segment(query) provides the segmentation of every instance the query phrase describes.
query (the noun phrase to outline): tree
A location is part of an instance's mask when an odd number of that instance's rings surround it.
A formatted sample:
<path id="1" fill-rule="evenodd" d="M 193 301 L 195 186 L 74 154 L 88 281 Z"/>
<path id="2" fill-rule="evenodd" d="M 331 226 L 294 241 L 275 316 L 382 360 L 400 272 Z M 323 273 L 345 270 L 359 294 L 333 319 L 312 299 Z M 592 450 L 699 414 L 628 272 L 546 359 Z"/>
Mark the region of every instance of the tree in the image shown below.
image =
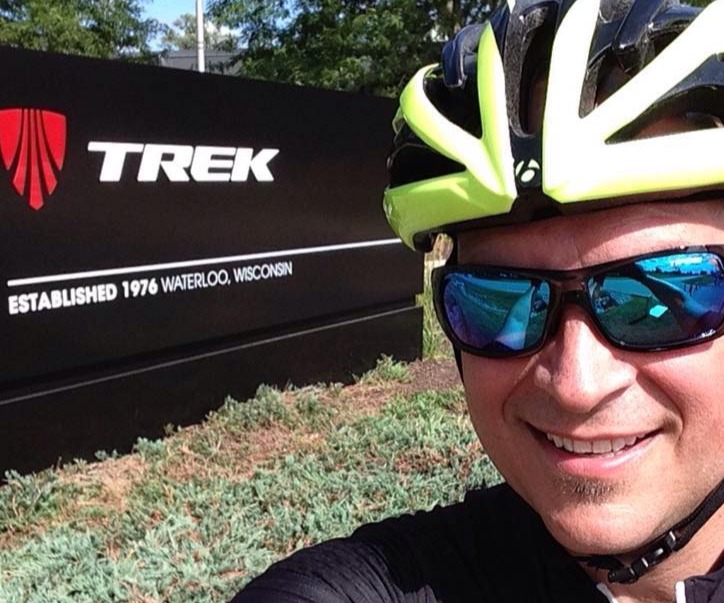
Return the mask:
<path id="1" fill-rule="evenodd" d="M 150 49 L 150 40 L 164 29 L 156 20 L 142 18 L 142 3 L 147 0 L 0 0 L 0 43 L 31 49 L 84 55 L 102 58 L 120 58 L 139 61 L 155 62 L 158 56 Z"/>
<path id="2" fill-rule="evenodd" d="M 362 91 L 394 96 L 421 65 L 438 61 L 442 43 L 468 23 L 482 22 L 501 0 L 482 1 L 478 0 L 209 0 L 209 11 L 217 24 L 223 24 L 239 33 L 239 73 L 245 76 L 346 90 Z M 713 0 L 694 0 L 695 4 L 704 6 Z"/>
<path id="3" fill-rule="evenodd" d="M 197 24 L 195 15 L 187 13 L 182 15 L 174 21 L 172 27 L 167 29 L 164 33 L 161 42 L 164 49 L 177 50 L 189 50 L 197 48 Z M 235 51 L 237 44 L 236 38 L 229 28 L 217 26 L 211 18 L 205 18 L 205 47 L 211 50 L 229 52 Z"/>
<path id="4" fill-rule="evenodd" d="M 437 61 L 442 42 L 466 24 L 484 19 L 492 8 L 490 4 L 473 0 L 211 0 L 209 10 L 218 22 L 239 31 L 242 52 L 238 66 L 242 75 L 309 85 L 390 95 L 395 95 L 420 65 Z"/>

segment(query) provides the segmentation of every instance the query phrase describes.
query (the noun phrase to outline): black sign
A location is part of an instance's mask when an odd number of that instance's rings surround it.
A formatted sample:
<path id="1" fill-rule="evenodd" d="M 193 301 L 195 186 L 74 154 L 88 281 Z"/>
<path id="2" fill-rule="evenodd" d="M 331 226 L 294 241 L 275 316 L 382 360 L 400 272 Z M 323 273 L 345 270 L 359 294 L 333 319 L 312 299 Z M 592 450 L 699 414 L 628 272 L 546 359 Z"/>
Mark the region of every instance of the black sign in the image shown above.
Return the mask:
<path id="1" fill-rule="evenodd" d="M 255 342 L 294 338 L 301 347 L 309 331 L 340 327 L 322 347 L 345 345 L 345 371 L 359 372 L 373 361 L 381 346 L 345 341 L 344 325 L 409 312 L 416 317 L 395 336 L 408 336 L 403 355 L 419 354 L 419 312 L 412 309 L 421 285 L 420 260 L 391 237 L 380 206 L 394 104 L 391 100 L 137 65 L 0 49 L 6 84 L 0 90 L 0 221 L 2 367 L 0 378 L 0 416 L 62 389 L 69 405 L 81 383 L 111 382 L 114 377 L 226 350 L 238 350 Z M 273 381 L 306 380 L 289 366 L 295 358 L 276 358 L 280 370 L 263 373 Z M 321 366 L 338 367 L 340 361 L 321 350 L 312 359 Z M 260 381 L 245 373 L 236 389 L 253 390 Z M 94 408 L 102 416 L 107 406 L 128 401 L 99 399 Z M 159 425 L 174 421 L 174 412 L 159 412 Z M 223 400 L 195 402 L 201 412 Z M 140 435 L 133 422 L 127 420 L 127 437 Z M 170 396 L 180 395 L 164 377 Z M 183 370 L 193 375 L 193 362 Z"/>

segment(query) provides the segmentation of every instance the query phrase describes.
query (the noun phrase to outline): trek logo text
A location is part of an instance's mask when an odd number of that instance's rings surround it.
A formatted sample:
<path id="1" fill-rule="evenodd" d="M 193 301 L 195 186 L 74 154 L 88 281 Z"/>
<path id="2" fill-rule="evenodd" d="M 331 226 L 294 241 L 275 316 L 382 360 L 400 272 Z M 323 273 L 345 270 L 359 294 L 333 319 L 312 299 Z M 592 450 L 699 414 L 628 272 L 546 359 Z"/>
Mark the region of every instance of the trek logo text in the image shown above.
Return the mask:
<path id="1" fill-rule="evenodd" d="M 137 172 L 134 178 L 139 182 L 157 182 L 162 171 L 169 182 L 246 182 L 252 180 L 261 183 L 274 182 L 269 163 L 279 154 L 279 149 L 265 148 L 258 150 L 246 147 L 198 146 L 186 145 L 91 141 L 87 146 L 88 152 L 103 154 L 98 181 L 104 183 L 121 182 L 125 171 L 130 172 L 126 165 L 132 163 Z M 66 161 L 67 121 L 64 115 L 48 110 L 32 108 L 12 108 L 0 110 L 0 158 L 6 170 L 10 172 L 12 188 L 34 209 L 39 211 L 44 205 L 47 197 L 53 194 L 58 186 L 58 177 Z M 134 161 L 128 161 L 129 156 L 137 156 Z"/>
<path id="2" fill-rule="evenodd" d="M 258 151 L 245 147 L 228 147 L 106 142 L 91 141 L 88 145 L 88 152 L 104 154 L 99 178 L 99 182 L 119 182 L 124 175 L 124 169 L 128 155 L 140 155 L 136 180 L 140 182 L 158 182 L 162 169 L 169 182 L 245 182 L 252 178 L 258 182 L 274 182 L 274 177 L 268 164 L 280 153 L 278 149 L 265 148 Z"/>

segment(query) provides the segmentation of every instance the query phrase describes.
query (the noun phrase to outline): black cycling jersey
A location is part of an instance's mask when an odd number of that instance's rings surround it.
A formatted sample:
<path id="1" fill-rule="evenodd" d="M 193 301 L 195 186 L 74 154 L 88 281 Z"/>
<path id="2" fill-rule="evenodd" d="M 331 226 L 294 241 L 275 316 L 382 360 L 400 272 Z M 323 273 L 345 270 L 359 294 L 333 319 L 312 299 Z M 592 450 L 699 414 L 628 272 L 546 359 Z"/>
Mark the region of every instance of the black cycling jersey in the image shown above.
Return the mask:
<path id="1" fill-rule="evenodd" d="M 550 536 L 538 515 L 505 484 L 489 489 L 470 492 L 462 503 L 363 526 L 348 538 L 333 540 L 299 552 L 273 566 L 236 596 L 232 603 L 474 603 L 606 603 L 610 600 L 589 578 L 574 559 Z M 720 572 L 686 582 L 686 603 L 724 603 L 724 574 Z"/>

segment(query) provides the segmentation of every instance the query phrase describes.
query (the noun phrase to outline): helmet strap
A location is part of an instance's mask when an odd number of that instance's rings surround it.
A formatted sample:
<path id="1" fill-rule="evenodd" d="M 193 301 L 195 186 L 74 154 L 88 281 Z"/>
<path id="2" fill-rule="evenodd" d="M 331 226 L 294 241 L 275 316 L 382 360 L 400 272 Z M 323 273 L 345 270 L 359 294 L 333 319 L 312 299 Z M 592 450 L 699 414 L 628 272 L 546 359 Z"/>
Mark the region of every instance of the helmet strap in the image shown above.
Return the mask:
<path id="1" fill-rule="evenodd" d="M 724 503 L 724 479 L 707 496 L 697 508 L 689 515 L 666 532 L 646 545 L 642 554 L 630 564 L 626 565 L 615 556 L 611 555 L 595 555 L 574 557 L 579 561 L 583 562 L 591 567 L 609 570 L 607 577 L 609 583 L 622 583 L 627 584 L 634 583 L 654 567 L 685 546 L 699 529 L 705 524 Z"/>

